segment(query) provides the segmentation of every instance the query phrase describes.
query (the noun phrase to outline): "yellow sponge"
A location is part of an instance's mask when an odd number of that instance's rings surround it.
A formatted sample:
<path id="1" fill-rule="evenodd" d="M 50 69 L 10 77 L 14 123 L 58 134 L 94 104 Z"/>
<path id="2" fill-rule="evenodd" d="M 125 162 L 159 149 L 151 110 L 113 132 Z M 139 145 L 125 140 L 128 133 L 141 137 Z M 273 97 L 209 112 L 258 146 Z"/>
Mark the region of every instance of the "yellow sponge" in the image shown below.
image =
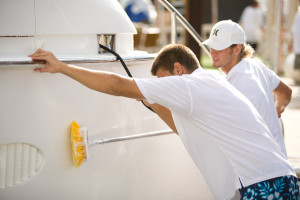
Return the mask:
<path id="1" fill-rule="evenodd" d="M 79 167 L 86 158 L 87 156 L 87 135 L 85 131 L 83 131 L 81 127 L 74 121 L 71 124 L 71 136 L 72 150 L 73 160 L 76 167 L 76 168 Z"/>

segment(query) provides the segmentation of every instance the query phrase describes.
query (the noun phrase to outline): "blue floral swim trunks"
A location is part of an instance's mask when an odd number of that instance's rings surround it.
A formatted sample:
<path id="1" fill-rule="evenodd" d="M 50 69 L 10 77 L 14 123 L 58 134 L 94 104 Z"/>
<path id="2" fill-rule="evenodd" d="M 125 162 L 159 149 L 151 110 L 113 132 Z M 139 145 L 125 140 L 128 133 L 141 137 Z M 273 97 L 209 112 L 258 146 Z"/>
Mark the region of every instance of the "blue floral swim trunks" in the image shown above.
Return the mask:
<path id="1" fill-rule="evenodd" d="M 282 176 L 284 177 L 280 177 L 271 179 L 254 184 L 246 187 L 242 187 L 240 190 L 241 196 L 241 200 L 266 200 L 264 199 L 271 200 L 300 200 L 299 189 L 299 183 L 297 178 L 293 176 Z"/>

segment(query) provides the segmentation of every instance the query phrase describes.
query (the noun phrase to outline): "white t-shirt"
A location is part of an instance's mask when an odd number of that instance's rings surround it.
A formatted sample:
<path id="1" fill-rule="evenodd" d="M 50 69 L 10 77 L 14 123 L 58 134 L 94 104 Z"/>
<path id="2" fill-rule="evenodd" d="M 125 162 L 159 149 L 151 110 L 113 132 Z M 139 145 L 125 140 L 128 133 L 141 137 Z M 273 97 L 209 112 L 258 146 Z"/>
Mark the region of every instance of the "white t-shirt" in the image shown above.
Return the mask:
<path id="1" fill-rule="evenodd" d="M 283 154 L 258 113 L 248 99 L 223 78 L 219 77 L 199 69 L 188 75 L 166 77 L 153 80 L 141 79 L 135 79 L 140 90 L 149 103 L 157 103 L 170 109 L 179 135 L 186 149 L 193 160 L 202 173 L 215 198 L 220 200 L 229 199 L 233 196 L 236 190 L 241 187 L 240 180 L 244 187 L 261 181 L 276 177 L 288 175 L 295 175 L 294 171 L 285 158 Z"/>
<path id="2" fill-rule="evenodd" d="M 300 54 L 300 8 L 299 6 L 298 11 L 294 19 L 293 25 L 292 28 L 293 37 L 294 43 L 293 42 L 294 49 L 294 53 L 299 54 Z"/>
<path id="3" fill-rule="evenodd" d="M 247 97 L 254 106 L 265 121 L 270 131 L 273 135 L 281 148 L 282 152 L 287 156 L 282 129 L 280 123 L 278 116 L 272 91 L 278 86 L 280 82 L 280 78 L 271 70 L 266 67 L 262 62 L 257 59 L 246 58 L 241 60 L 237 65 L 232 68 L 226 76 L 226 79 L 242 93 Z"/>
<path id="4" fill-rule="evenodd" d="M 263 16 L 261 11 L 257 8 L 251 7 L 253 6 L 248 6 L 243 10 L 240 21 L 244 30 L 246 37 L 247 42 L 257 42 L 260 40 L 262 33 L 260 27 L 262 26 L 263 22 Z"/>

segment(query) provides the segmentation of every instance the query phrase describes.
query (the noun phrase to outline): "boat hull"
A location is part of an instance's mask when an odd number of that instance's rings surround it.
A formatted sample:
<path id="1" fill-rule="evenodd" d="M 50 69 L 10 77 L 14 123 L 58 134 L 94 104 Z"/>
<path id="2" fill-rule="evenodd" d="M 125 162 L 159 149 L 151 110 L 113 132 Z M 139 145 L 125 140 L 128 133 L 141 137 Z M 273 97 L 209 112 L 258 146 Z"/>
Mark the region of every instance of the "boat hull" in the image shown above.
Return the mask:
<path id="1" fill-rule="evenodd" d="M 0 94 L 1 100 L 0 111 L 0 146 L 11 144 L 28 144 L 34 146 L 42 152 L 42 164 L 29 179 L 0 190 L 0 199 L 10 200 L 21 199 L 101 199 L 202 199 L 212 199 L 211 194 L 200 173 L 186 152 L 178 136 L 173 134 L 94 146 L 89 149 L 90 157 L 79 168 L 75 168 L 71 157 L 70 124 L 74 120 L 82 126 L 88 126 L 89 138 L 105 138 L 116 137 L 169 129 L 166 125 L 153 113 L 136 100 L 102 94 L 86 87 L 66 76 L 59 74 L 36 73 L 32 70 L 37 65 L 29 64 L 25 66 L 19 65 L 1 68 L 0 77 Z M 151 60 L 126 61 L 133 76 L 142 78 L 146 77 L 151 78 L 150 73 Z M 78 65 L 91 69 L 108 71 L 127 75 L 119 62 L 103 62 L 101 63 L 83 63 Z M 0 158 L 7 161 L 6 167 L 16 167 L 9 163 L 8 158 Z M 2 172 L 2 183 L 13 177 L 3 178 Z"/>

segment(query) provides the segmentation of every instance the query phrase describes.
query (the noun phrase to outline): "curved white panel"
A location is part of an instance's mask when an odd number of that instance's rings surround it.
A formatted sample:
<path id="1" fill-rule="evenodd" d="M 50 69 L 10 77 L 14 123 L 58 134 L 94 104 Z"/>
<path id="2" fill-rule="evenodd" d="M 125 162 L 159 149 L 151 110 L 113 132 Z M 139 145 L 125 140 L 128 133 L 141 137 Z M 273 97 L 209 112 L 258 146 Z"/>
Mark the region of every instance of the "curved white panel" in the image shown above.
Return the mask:
<path id="1" fill-rule="evenodd" d="M 133 35 L 136 31 L 134 26 L 125 12 L 117 0 L 46 0 L 0 0 L 0 48 L 0 59 L 23 58 L 32 53 L 38 48 L 42 48 L 51 51 L 58 56 L 97 56 L 99 47 L 97 35 L 114 35 L 114 47 L 116 52 L 121 53 L 128 53 L 133 51 Z"/>
<path id="2" fill-rule="evenodd" d="M 94 34 L 100 33 L 104 34 L 121 33 L 137 33 L 131 21 L 117 0 L 84 0 L 86 1 L 78 0 L 40 0 L 36 2 L 36 28 L 37 26 L 36 34 L 41 35 L 50 34 Z"/>
<path id="3" fill-rule="evenodd" d="M 40 0 L 36 1 L 32 0 L 0 0 L 0 36 L 26 36 L 49 35 L 56 35 L 101 34 L 136 33 L 136 30 L 126 13 L 117 0 L 50 0 Z"/>

